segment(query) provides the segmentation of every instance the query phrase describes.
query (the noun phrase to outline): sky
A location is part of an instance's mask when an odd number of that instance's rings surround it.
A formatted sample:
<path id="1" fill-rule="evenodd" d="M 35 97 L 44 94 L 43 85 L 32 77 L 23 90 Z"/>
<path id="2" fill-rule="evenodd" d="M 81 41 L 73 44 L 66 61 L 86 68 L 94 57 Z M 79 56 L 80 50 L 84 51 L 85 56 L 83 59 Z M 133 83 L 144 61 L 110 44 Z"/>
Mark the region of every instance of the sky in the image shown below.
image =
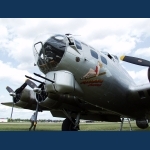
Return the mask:
<path id="1" fill-rule="evenodd" d="M 119 57 L 122 55 L 125 55 L 142 58 L 143 59 L 150 60 L 150 18 L 85 18 L 22 18 L 2 18 L 0 21 L 0 102 L 11 102 L 12 98 L 6 90 L 6 86 L 10 86 L 14 90 L 21 86 L 25 79 L 25 75 L 34 77 L 33 73 L 35 72 L 41 74 L 37 66 L 34 66 L 34 60 L 32 48 L 35 39 L 38 34 L 48 33 L 52 34 L 53 33 L 63 34 L 70 33 L 76 36 L 76 38 L 90 45 L 96 49 L 102 51 L 106 51 Z M 120 61 L 120 63 L 130 75 L 134 81 L 137 85 L 146 84 L 149 82 L 147 76 L 147 67 L 139 66 Z M 13 118 L 29 119 L 33 113 L 33 111 L 14 108 Z M 11 108 L 0 104 L 0 118 L 9 118 L 11 113 Z M 58 119 L 53 117 L 50 112 L 38 112 L 38 119 Z"/>

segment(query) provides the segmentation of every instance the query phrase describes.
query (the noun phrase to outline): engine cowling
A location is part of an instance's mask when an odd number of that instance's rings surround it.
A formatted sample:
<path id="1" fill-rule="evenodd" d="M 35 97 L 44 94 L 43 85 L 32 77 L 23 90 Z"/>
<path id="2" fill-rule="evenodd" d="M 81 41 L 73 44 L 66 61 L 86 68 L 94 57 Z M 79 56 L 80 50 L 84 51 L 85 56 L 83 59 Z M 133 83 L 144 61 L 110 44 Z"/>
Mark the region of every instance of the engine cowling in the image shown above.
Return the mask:
<path id="1" fill-rule="evenodd" d="M 35 92 L 31 91 L 33 90 L 24 89 L 21 94 L 20 100 L 25 102 L 36 103 Z"/>
<path id="2" fill-rule="evenodd" d="M 144 119 L 140 120 L 136 120 L 136 124 L 139 128 L 144 129 L 148 128 L 149 127 L 148 120 Z"/>
<path id="3" fill-rule="evenodd" d="M 35 93 L 33 91 L 26 89 L 25 89 L 20 93 L 19 94 L 15 99 L 15 104 L 18 106 L 23 108 L 26 107 L 27 104 L 28 106 L 29 102 L 32 106 L 32 104 L 36 104 L 37 102 L 36 103 Z"/>

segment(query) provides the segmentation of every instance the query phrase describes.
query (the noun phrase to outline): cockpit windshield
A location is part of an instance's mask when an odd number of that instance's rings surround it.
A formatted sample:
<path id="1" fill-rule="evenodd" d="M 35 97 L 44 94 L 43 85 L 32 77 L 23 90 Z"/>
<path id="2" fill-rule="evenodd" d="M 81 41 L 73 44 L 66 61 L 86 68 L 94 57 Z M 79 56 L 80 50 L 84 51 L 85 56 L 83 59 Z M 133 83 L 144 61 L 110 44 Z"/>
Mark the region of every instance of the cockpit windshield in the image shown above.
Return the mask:
<path id="1" fill-rule="evenodd" d="M 61 60 L 64 54 L 66 47 L 67 40 L 66 36 L 57 34 L 53 35 L 48 34 L 44 35 L 41 35 L 36 38 L 34 43 L 33 50 L 36 62 L 40 69 L 43 73 L 46 73 L 56 67 L 57 65 Z"/>

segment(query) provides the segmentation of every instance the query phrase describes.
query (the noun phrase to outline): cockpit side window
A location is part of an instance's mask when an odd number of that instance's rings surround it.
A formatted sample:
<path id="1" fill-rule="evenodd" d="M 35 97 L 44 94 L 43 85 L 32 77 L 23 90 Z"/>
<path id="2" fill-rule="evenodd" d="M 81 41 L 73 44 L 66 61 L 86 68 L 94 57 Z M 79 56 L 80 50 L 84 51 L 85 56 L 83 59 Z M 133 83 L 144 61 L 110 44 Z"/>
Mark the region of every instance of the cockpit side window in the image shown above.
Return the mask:
<path id="1" fill-rule="evenodd" d="M 83 50 L 82 49 L 82 45 L 81 47 L 80 41 L 79 43 L 76 39 L 75 42 L 77 49 Z"/>
<path id="2" fill-rule="evenodd" d="M 102 53 L 109 57 L 111 60 L 115 61 L 113 55 L 111 55 L 107 52 L 101 51 L 101 53 Z"/>
<path id="3" fill-rule="evenodd" d="M 94 50 L 90 50 L 91 54 L 94 58 L 98 59 L 98 55 Z"/>
<path id="4" fill-rule="evenodd" d="M 106 55 L 111 59 L 113 59 L 113 58 L 110 54 Z"/>
<path id="5" fill-rule="evenodd" d="M 119 61 L 118 57 L 115 55 L 113 55 L 115 59 Z"/>
<path id="6" fill-rule="evenodd" d="M 118 60 L 118 57 L 114 55 L 112 56 L 116 57 L 114 58 Z"/>
<path id="7" fill-rule="evenodd" d="M 114 57 L 113 59 L 113 55 L 112 57 L 108 52 L 108 55 L 107 56 L 112 60 L 115 62 Z"/>
<path id="8" fill-rule="evenodd" d="M 103 63 L 107 65 L 107 61 L 105 57 L 101 56 L 100 56 Z"/>

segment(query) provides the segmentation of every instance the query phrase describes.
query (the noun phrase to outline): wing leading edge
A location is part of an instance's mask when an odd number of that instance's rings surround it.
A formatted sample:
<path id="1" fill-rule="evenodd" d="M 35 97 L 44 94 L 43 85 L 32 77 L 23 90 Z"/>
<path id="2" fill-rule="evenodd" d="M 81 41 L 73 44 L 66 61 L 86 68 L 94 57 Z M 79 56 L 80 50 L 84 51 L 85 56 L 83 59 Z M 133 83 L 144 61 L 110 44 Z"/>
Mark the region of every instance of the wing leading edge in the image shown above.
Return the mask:
<path id="1" fill-rule="evenodd" d="M 142 84 L 144 85 L 134 86 L 129 86 L 129 92 L 127 96 L 126 110 L 131 113 L 130 114 L 130 115 L 135 117 L 136 118 L 146 118 L 144 117 L 150 118 L 150 84 Z"/>
<path id="2" fill-rule="evenodd" d="M 7 106 L 12 107 L 13 103 L 14 102 L 5 102 L 0 104 Z M 24 109 L 16 105 L 13 106 L 16 108 L 17 108 Z"/>

